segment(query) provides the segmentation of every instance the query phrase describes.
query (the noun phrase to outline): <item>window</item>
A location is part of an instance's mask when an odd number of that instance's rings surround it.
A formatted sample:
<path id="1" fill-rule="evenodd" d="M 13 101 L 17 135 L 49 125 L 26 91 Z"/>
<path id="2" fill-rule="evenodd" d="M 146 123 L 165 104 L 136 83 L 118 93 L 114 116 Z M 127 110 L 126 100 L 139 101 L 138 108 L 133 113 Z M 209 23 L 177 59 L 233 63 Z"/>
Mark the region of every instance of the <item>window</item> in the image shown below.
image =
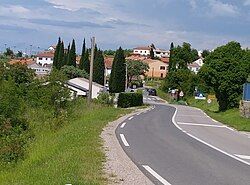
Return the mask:
<path id="1" fill-rule="evenodd" d="M 160 66 L 160 70 L 165 70 L 166 69 L 165 66 Z"/>
<path id="2" fill-rule="evenodd" d="M 142 51 L 139 52 L 142 53 Z"/>
<path id="3" fill-rule="evenodd" d="M 42 60 L 42 58 L 39 58 L 39 60 Z"/>
<path id="4" fill-rule="evenodd" d="M 161 78 L 163 78 L 163 73 L 161 73 Z"/>
<path id="5" fill-rule="evenodd" d="M 145 53 L 147 52 L 146 50 Z"/>
<path id="6" fill-rule="evenodd" d="M 48 58 L 45 59 L 48 60 Z"/>

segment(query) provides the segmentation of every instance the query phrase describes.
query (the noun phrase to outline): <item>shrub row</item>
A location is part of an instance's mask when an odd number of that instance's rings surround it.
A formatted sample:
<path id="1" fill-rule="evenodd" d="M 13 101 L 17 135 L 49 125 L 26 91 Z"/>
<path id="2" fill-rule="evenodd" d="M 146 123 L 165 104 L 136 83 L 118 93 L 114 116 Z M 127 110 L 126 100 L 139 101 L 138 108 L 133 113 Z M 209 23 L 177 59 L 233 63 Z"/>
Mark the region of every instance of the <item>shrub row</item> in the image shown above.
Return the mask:
<path id="1" fill-rule="evenodd" d="M 118 107 L 126 108 L 130 107 L 141 106 L 143 105 L 143 95 L 140 93 L 120 93 L 118 99 Z"/>

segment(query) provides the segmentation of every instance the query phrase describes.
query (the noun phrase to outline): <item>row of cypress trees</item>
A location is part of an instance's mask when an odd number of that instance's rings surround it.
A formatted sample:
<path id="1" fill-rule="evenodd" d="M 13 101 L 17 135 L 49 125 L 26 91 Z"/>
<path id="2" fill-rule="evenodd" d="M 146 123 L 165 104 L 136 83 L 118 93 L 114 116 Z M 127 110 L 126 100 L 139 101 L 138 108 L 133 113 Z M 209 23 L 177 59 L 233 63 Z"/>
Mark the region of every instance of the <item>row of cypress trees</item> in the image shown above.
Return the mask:
<path id="1" fill-rule="evenodd" d="M 64 42 L 59 37 L 55 52 L 54 57 L 53 63 L 53 67 L 59 70 L 65 65 L 72 66 L 76 67 L 76 49 L 75 42 L 74 38 L 70 47 L 70 43 L 66 51 L 64 47 Z"/>
<path id="2" fill-rule="evenodd" d="M 77 67 L 82 70 L 89 74 L 90 72 L 90 58 L 89 60 L 90 54 L 90 49 L 87 49 L 85 40 L 84 38 L 82 49 L 81 58 L 78 66 L 77 66 L 76 61 L 76 51 L 75 40 L 73 39 L 71 46 L 69 43 L 67 51 L 64 48 L 64 42 L 59 37 L 54 56 L 53 67 L 59 70 L 65 65 Z M 93 81 L 99 84 L 104 85 L 104 78 L 105 68 L 103 52 L 95 46 L 95 51 L 93 67 Z"/>

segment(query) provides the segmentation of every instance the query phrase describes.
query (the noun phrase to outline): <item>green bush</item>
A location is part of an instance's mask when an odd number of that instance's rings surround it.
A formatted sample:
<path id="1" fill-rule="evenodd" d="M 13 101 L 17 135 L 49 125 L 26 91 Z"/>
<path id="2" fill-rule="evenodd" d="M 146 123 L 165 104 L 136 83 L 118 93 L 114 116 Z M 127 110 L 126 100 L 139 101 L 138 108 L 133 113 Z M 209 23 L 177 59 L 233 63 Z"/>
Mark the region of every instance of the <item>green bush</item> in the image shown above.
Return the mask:
<path id="1" fill-rule="evenodd" d="M 107 93 L 102 93 L 98 95 L 97 100 L 98 103 L 102 104 L 113 105 L 114 103 L 114 97 L 110 95 L 110 94 L 106 92 Z"/>
<path id="2" fill-rule="evenodd" d="M 118 99 L 118 107 L 126 108 L 130 107 L 141 106 L 143 105 L 143 95 L 140 93 L 120 93 Z"/>

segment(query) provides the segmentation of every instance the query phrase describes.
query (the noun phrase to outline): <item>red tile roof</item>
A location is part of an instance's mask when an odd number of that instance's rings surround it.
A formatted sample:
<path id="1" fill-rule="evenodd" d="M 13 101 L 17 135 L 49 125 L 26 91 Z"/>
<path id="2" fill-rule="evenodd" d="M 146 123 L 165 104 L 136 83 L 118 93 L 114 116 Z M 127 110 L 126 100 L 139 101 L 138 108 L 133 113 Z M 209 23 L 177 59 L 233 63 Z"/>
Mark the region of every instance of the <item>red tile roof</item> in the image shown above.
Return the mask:
<path id="1" fill-rule="evenodd" d="M 105 57 L 104 61 L 105 63 L 105 67 L 108 68 L 112 68 L 112 66 L 114 58 L 112 57 Z"/>
<path id="2" fill-rule="evenodd" d="M 15 64 L 19 63 L 25 65 L 29 65 L 35 63 L 35 60 L 32 58 L 27 58 L 29 59 L 23 58 L 19 59 L 13 59 L 8 63 L 12 65 Z"/>
<path id="3" fill-rule="evenodd" d="M 53 58 L 54 57 L 54 53 L 53 52 L 49 52 L 48 51 L 40 53 L 36 56 L 39 57 Z"/>
<path id="4" fill-rule="evenodd" d="M 150 47 L 148 46 L 141 46 L 134 48 L 134 50 L 150 50 Z"/>

